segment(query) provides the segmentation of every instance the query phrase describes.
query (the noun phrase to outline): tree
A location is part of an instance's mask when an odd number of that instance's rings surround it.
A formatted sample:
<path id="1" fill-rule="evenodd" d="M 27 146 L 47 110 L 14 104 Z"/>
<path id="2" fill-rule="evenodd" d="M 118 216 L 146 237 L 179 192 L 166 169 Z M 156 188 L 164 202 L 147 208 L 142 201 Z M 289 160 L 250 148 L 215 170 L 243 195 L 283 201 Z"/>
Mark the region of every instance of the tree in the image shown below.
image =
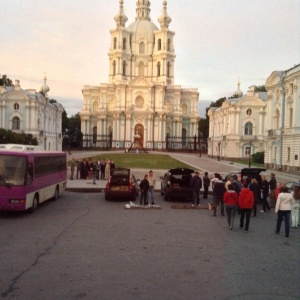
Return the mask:
<path id="1" fill-rule="evenodd" d="M 255 84 L 254 88 L 255 86 L 255 90 L 253 91 L 258 92 L 267 92 L 266 87 L 265 89 L 265 85 L 256 86 Z"/>
<path id="2" fill-rule="evenodd" d="M 2 77 L 0 79 L 0 86 L 14 86 L 11 79 L 8 78 L 7 75 L 2 75 Z"/>

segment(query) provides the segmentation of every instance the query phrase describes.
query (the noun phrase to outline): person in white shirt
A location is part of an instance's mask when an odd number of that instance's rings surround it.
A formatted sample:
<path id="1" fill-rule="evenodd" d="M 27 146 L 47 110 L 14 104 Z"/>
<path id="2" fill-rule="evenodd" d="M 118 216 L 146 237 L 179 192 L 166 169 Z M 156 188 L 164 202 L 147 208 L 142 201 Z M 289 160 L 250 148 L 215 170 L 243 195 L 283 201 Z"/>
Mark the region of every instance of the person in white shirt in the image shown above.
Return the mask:
<path id="1" fill-rule="evenodd" d="M 150 170 L 148 176 L 149 185 L 148 196 L 148 200 L 149 206 L 151 202 L 151 205 L 154 205 L 155 204 L 154 199 L 154 193 L 155 183 L 156 183 L 154 175 L 152 170 Z"/>

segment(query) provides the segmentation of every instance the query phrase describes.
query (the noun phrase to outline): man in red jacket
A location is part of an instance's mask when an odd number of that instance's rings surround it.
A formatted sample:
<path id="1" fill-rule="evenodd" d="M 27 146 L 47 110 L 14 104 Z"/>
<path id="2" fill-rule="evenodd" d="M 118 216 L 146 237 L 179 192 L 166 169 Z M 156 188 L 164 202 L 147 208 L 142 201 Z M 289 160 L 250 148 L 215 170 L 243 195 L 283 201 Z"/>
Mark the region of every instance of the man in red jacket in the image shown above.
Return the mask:
<path id="1" fill-rule="evenodd" d="M 240 227 L 243 228 L 244 226 L 244 219 L 246 215 L 245 232 L 248 232 L 250 220 L 251 212 L 252 209 L 254 204 L 254 195 L 252 191 L 246 186 L 244 185 L 239 195 L 239 201 L 238 201 L 241 213 L 240 220 Z"/>

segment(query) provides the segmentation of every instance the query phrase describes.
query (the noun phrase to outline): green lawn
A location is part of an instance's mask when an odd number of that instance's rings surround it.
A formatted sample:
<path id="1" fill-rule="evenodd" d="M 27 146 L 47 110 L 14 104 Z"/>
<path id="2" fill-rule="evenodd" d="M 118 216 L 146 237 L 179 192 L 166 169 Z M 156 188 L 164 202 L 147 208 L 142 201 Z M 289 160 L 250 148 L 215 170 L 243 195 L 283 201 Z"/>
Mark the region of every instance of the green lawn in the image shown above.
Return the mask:
<path id="1" fill-rule="evenodd" d="M 109 159 L 115 162 L 116 167 L 132 168 L 151 169 L 161 169 L 182 168 L 192 168 L 191 166 L 181 162 L 167 155 L 157 154 L 150 154 L 138 153 L 140 154 L 126 153 L 122 154 L 118 153 L 108 153 L 104 154 L 91 157 L 92 161 L 97 161 L 103 159 Z"/>

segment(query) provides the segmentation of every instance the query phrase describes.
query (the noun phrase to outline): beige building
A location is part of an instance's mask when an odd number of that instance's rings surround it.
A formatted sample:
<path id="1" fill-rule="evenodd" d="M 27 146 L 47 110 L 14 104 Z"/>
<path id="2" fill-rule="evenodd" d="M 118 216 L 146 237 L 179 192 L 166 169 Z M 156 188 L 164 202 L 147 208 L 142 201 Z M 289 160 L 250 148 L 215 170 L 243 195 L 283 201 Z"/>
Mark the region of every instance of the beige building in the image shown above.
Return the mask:
<path id="1" fill-rule="evenodd" d="M 211 157 L 219 158 L 227 160 L 236 160 L 242 158 L 249 158 L 251 154 L 258 152 L 264 151 L 264 141 L 266 118 L 266 102 L 267 92 L 255 92 L 254 87 L 250 87 L 246 95 L 243 96 L 238 83 L 238 88 L 235 94 L 238 98 L 230 99 L 226 99 L 220 108 L 210 108 L 208 112 L 209 120 L 208 156 Z"/>
<path id="2" fill-rule="evenodd" d="M 292 172 L 300 172 L 300 87 L 300 64 L 299 64 L 285 71 L 274 71 L 268 78 L 266 82 L 266 88 L 268 92 L 267 103 L 266 134 L 265 163 L 267 167 Z"/>
<path id="3" fill-rule="evenodd" d="M 7 130 L 12 130 L 13 132 L 31 134 L 37 138 L 38 144 L 44 150 L 62 150 L 62 114 L 64 110 L 61 104 L 57 103 L 50 103 L 47 96 L 49 89 L 46 83 L 46 77 L 41 88 L 42 93 L 36 92 L 36 89 L 31 89 L 25 90 L 21 88 L 19 80 L 16 80 L 14 86 L 0 86 L 0 127 Z"/>
<path id="4" fill-rule="evenodd" d="M 167 13 L 167 2 L 163 1 L 162 14 L 158 19 L 159 26 L 152 22 L 150 15 L 150 0 L 138 0 L 136 4 L 136 19 L 130 25 L 126 27 L 127 18 L 124 13 L 123 4 L 121 0 L 118 14 L 114 17 L 117 28 L 110 30 L 111 40 L 109 51 L 109 66 L 108 83 L 104 83 L 99 86 L 93 86 L 85 85 L 82 91 L 83 95 L 83 106 L 80 112 L 81 122 L 81 130 L 83 134 L 83 146 L 102 146 L 107 136 L 111 137 L 110 148 L 117 149 L 129 149 L 135 136 L 139 136 L 141 144 L 145 149 L 166 149 L 166 136 L 173 136 L 182 138 L 181 143 L 175 143 L 172 147 L 180 149 L 187 147 L 186 138 L 198 135 L 198 125 L 199 115 L 197 104 L 199 94 L 197 88 L 184 89 L 179 85 L 175 85 L 174 71 L 175 65 L 174 32 L 169 29 L 171 19 Z"/>

